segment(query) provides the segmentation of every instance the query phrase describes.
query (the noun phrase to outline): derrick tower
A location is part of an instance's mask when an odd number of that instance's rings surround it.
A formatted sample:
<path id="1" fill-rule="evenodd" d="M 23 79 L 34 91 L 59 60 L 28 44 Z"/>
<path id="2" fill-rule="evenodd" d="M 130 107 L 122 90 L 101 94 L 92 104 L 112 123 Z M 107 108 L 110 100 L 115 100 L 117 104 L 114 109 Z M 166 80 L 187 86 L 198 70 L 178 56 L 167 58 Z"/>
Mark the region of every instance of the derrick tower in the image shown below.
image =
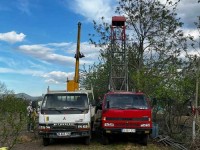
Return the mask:
<path id="1" fill-rule="evenodd" d="M 125 23 L 126 19 L 122 16 L 116 16 L 112 17 L 111 33 L 111 37 L 110 56 L 110 73 L 109 86 L 109 90 L 114 91 L 128 91 L 128 69 L 126 47 L 126 37 L 125 28 L 126 30 Z"/>

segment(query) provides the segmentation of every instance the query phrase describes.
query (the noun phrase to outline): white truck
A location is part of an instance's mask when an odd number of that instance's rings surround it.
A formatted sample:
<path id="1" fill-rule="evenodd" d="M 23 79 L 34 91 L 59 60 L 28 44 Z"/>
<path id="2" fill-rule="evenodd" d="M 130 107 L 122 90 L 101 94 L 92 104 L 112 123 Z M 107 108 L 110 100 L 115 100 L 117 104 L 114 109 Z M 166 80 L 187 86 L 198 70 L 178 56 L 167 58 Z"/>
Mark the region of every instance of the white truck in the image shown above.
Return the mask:
<path id="1" fill-rule="evenodd" d="M 50 139 L 57 138 L 83 138 L 86 145 L 90 145 L 91 133 L 92 119 L 94 116 L 95 111 L 95 107 L 92 106 L 89 99 L 89 90 L 83 90 L 74 92 L 60 91 L 48 91 L 45 95 L 43 100 L 41 106 L 39 114 L 39 122 L 38 131 L 39 135 L 43 138 L 43 145 L 46 146 L 50 144 Z"/>

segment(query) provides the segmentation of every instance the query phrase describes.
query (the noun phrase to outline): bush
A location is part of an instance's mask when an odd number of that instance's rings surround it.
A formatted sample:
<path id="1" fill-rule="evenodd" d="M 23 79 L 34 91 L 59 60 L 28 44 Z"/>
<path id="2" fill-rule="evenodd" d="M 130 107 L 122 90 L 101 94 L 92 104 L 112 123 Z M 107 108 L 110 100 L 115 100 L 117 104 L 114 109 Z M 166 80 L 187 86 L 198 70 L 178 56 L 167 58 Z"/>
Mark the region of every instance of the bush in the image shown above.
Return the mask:
<path id="1" fill-rule="evenodd" d="M 26 124 L 27 114 L 26 110 L 26 106 L 27 106 L 25 101 L 21 99 L 17 98 L 12 94 L 7 94 L 0 97 L 0 121 L 1 119 L 0 127 L 0 147 L 6 146 L 7 147 L 10 149 L 16 144 L 17 138 L 24 128 Z"/>

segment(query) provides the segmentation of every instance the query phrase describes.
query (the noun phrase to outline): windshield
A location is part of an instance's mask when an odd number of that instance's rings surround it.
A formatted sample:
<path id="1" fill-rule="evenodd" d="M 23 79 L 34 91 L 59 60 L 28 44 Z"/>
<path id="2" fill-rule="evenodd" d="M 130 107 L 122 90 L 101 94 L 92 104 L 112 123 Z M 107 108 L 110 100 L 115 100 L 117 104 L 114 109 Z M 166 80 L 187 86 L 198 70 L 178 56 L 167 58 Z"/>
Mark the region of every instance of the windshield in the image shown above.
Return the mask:
<path id="1" fill-rule="evenodd" d="M 112 108 L 129 109 L 148 109 L 148 105 L 146 100 L 145 99 L 144 95 L 125 94 L 109 94 L 111 95 L 107 95 L 106 99 L 107 103 L 105 106 L 108 108 Z"/>
<path id="2" fill-rule="evenodd" d="M 59 110 L 68 109 L 74 109 L 75 111 L 76 107 L 78 109 L 88 109 L 89 106 L 88 103 L 87 95 L 86 94 L 72 93 L 56 93 L 52 94 L 49 94 L 45 95 L 42 105 L 42 109 L 55 109 Z"/>

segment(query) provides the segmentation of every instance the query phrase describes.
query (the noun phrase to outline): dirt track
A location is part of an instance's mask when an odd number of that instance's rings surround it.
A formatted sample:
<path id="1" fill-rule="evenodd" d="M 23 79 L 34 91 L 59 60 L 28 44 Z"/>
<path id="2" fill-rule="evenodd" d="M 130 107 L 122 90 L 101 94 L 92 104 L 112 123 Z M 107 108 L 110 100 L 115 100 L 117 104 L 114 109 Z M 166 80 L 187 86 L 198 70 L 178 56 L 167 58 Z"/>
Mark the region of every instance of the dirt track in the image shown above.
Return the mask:
<path id="1" fill-rule="evenodd" d="M 148 145 L 149 146 L 141 146 L 137 141 L 131 140 L 120 139 L 120 138 L 114 140 L 111 144 L 107 145 L 101 145 L 98 137 L 93 138 L 90 145 L 84 145 L 82 140 L 80 139 L 66 139 L 52 140 L 50 145 L 48 146 L 43 146 L 42 141 L 43 140 L 37 137 L 35 138 L 33 133 L 27 133 L 26 136 L 26 141 L 21 142 L 21 144 L 17 144 L 11 149 L 14 150 L 67 150 L 89 150 L 87 149 L 94 150 L 114 150 L 112 149 L 119 150 L 167 150 L 170 148 L 168 147 L 161 147 L 157 145 L 153 144 L 151 140 L 150 141 Z"/>

